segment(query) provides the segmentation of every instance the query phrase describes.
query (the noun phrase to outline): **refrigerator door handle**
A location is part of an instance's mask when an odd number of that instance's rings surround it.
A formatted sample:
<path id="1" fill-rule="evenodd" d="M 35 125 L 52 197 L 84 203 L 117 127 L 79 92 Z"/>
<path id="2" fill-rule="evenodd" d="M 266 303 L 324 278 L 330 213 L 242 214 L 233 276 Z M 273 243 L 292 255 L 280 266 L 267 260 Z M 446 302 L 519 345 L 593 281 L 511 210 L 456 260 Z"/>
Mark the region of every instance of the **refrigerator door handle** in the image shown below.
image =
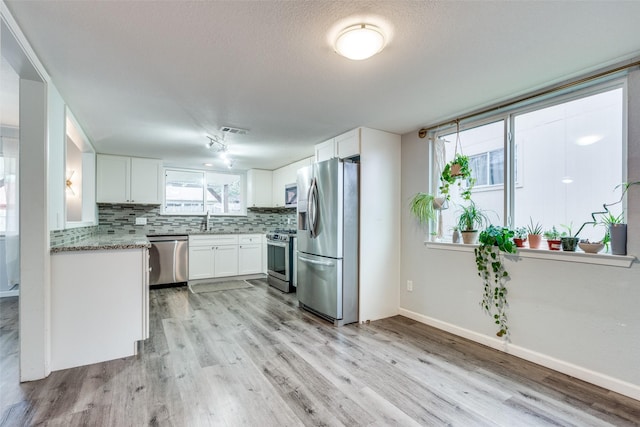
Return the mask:
<path id="1" fill-rule="evenodd" d="M 328 261 L 319 261 L 304 257 L 299 255 L 297 258 L 303 262 L 316 265 L 320 265 L 330 267 L 332 267 L 336 265 L 332 262 Z"/>
<path id="2" fill-rule="evenodd" d="M 307 208 L 309 219 L 309 228 L 310 236 L 313 238 L 317 237 L 317 224 L 318 198 L 317 181 L 314 177 L 309 188 L 308 199 L 308 204 Z"/>

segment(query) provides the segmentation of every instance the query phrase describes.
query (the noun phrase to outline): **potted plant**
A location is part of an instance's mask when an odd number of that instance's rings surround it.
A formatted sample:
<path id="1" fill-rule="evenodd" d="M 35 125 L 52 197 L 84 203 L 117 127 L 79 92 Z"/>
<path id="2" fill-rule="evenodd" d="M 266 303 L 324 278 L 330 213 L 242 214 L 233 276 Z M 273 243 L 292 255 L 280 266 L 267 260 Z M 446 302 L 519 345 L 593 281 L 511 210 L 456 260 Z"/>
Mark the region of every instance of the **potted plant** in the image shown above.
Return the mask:
<path id="1" fill-rule="evenodd" d="M 623 214 L 621 213 L 617 216 L 613 214 L 609 212 L 603 216 L 599 224 L 605 226 L 605 235 L 601 242 L 606 246 L 607 251 L 609 251 L 609 245 L 611 242 L 611 229 L 620 230 L 619 225 L 623 223 Z M 618 246 L 616 248 L 616 252 L 621 252 L 623 249 L 621 241 L 624 241 L 625 245 L 624 249 L 626 253 L 626 236 L 618 236 L 616 241 Z"/>
<path id="2" fill-rule="evenodd" d="M 627 225 L 623 219 L 623 212 L 617 217 L 612 216 L 608 209 L 611 206 L 621 203 L 630 186 L 640 184 L 640 180 L 635 182 L 619 184 L 616 188 L 622 187 L 623 189 L 620 199 L 616 202 L 603 205 L 606 213 L 610 215 L 610 219 L 615 218 L 615 221 L 610 221 L 608 224 L 608 229 L 611 245 L 611 253 L 614 255 L 626 255 Z"/>
<path id="3" fill-rule="evenodd" d="M 424 225 L 428 225 L 429 221 L 436 219 L 436 214 L 434 206 L 434 202 L 436 198 L 431 194 L 420 192 L 414 196 L 410 202 L 410 210 L 413 215 L 417 218 L 419 223 Z"/>
<path id="4" fill-rule="evenodd" d="M 592 221 L 586 222 L 582 225 L 579 231 L 587 224 L 601 224 L 607 226 L 607 232 L 602 242 L 606 244 L 611 243 L 611 253 L 614 255 L 626 255 L 626 247 L 627 227 L 623 220 L 623 212 L 617 216 L 609 211 L 609 207 L 619 204 L 623 201 L 625 194 L 632 185 L 640 184 L 640 180 L 629 183 L 621 183 L 614 188 L 616 189 L 622 186 L 623 190 L 619 200 L 615 202 L 602 204 L 604 211 L 596 211 L 591 213 Z M 596 221 L 596 215 L 603 215 L 604 219 L 600 221 Z"/>
<path id="5" fill-rule="evenodd" d="M 560 241 L 561 234 L 554 225 L 551 229 L 545 231 L 544 236 L 547 241 L 549 250 L 555 250 L 559 251 L 561 248 L 561 239 Z"/>
<path id="6" fill-rule="evenodd" d="M 478 228 L 489 222 L 488 218 L 482 210 L 476 206 L 474 202 L 470 201 L 469 205 L 463 206 L 460 214 L 458 218 L 458 226 L 462 236 L 463 243 L 468 244 L 472 244 L 476 243 L 478 236 Z"/>
<path id="7" fill-rule="evenodd" d="M 500 337 L 508 337 L 509 331 L 506 314 L 507 300 L 507 294 L 506 283 L 509 279 L 509 275 L 505 268 L 500 252 L 515 253 L 516 249 L 513 241 L 514 231 L 507 228 L 490 225 L 479 234 L 479 245 L 474 251 L 478 273 L 482 280 L 484 287 L 481 305 L 484 311 L 492 317 L 499 329 L 496 335 Z"/>
<path id="8" fill-rule="evenodd" d="M 539 249 L 542 239 L 542 226 L 538 223 L 534 224 L 530 216 L 530 223 L 527 227 L 528 238 L 529 244 L 529 248 L 535 249 Z"/>
<path id="9" fill-rule="evenodd" d="M 469 166 L 469 158 L 461 153 L 457 153 L 452 161 L 446 164 L 443 169 L 440 177 L 441 185 L 439 188 L 440 193 L 448 200 L 450 200 L 450 196 L 449 191 L 452 184 L 457 183 L 457 185 L 461 191 L 461 195 L 464 200 L 471 200 L 471 193 L 475 180 L 471 175 L 471 170 Z M 463 188 L 463 182 L 465 185 Z"/>
<path id="10" fill-rule="evenodd" d="M 438 232 L 432 232 L 430 235 L 442 238 L 442 224 L 441 211 L 448 208 L 448 202 L 445 197 L 437 197 L 431 194 L 420 192 L 414 196 L 410 202 L 410 211 L 418 220 L 420 224 L 428 225 L 430 220 L 438 220 Z M 438 219 L 437 213 L 441 213 Z"/>
<path id="11" fill-rule="evenodd" d="M 560 240 L 561 240 L 562 251 L 568 251 L 575 252 L 578 244 L 579 240 L 577 236 L 578 233 L 575 235 L 572 234 L 572 227 L 573 223 L 572 222 L 568 225 L 561 224 L 562 227 L 566 229 L 566 232 L 562 232 Z"/>
<path id="12" fill-rule="evenodd" d="M 514 237 L 513 239 L 516 246 L 517 247 L 524 247 L 524 244 L 527 240 L 527 235 L 528 233 L 526 228 L 524 227 L 519 227 L 515 229 L 514 230 Z"/>
<path id="13" fill-rule="evenodd" d="M 458 226 L 453 226 L 452 229 L 452 243 L 459 243 L 460 241 L 460 232 Z"/>

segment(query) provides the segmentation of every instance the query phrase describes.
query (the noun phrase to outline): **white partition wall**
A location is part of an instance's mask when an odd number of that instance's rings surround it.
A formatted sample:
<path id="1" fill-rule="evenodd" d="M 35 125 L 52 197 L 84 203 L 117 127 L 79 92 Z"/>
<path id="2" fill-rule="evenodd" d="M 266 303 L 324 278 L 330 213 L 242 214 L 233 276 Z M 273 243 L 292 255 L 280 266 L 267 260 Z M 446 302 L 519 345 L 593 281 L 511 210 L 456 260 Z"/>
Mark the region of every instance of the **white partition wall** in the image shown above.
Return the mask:
<path id="1" fill-rule="evenodd" d="M 20 145 L 20 234 L 21 238 L 20 261 L 20 350 L 21 367 L 20 380 L 25 381 L 42 378 L 50 373 L 50 270 L 48 217 L 47 213 L 48 195 L 46 124 L 46 88 L 43 82 L 21 79 L 20 92 L 20 120 L 21 124 Z"/>
<path id="2" fill-rule="evenodd" d="M 398 314 L 400 269 L 400 240 L 401 232 L 400 223 L 402 202 L 401 197 L 401 185 L 400 136 L 386 132 L 361 127 L 360 164 L 360 252 L 359 284 L 360 288 L 359 317 L 360 322 L 384 318 Z"/>

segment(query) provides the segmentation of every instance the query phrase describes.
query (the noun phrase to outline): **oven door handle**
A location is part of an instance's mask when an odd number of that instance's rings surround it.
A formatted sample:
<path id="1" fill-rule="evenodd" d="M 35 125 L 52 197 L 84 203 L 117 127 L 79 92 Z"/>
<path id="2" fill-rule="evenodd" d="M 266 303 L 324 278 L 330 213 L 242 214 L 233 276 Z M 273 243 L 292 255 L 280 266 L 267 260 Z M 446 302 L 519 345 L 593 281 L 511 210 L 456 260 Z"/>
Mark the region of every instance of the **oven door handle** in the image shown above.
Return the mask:
<path id="1" fill-rule="evenodd" d="M 323 266 L 332 267 L 336 265 L 332 262 L 328 261 L 321 261 L 315 260 L 302 256 L 299 255 L 297 258 L 303 262 L 315 265 L 319 265 Z"/>
<path id="2" fill-rule="evenodd" d="M 287 243 L 283 243 L 275 241 L 267 240 L 267 245 L 275 246 L 285 248 L 289 247 Z"/>

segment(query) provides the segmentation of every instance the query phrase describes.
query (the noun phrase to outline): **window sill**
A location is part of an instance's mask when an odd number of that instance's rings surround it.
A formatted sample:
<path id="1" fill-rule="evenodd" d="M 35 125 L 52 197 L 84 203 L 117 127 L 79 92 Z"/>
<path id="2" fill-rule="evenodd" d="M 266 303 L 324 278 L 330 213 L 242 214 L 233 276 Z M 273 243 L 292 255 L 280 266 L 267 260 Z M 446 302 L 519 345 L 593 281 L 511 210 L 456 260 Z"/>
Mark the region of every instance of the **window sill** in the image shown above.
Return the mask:
<path id="1" fill-rule="evenodd" d="M 541 259 L 565 262 L 583 263 L 618 267 L 629 268 L 636 259 L 636 257 L 631 255 L 625 255 L 627 256 L 604 254 L 590 254 L 582 252 L 573 252 L 553 251 L 546 249 L 540 249 L 518 248 L 517 254 L 506 254 L 507 257 Z M 459 244 L 443 242 L 433 242 L 425 241 L 424 244 L 429 249 L 454 251 L 463 252 L 472 252 L 478 245 Z"/>

